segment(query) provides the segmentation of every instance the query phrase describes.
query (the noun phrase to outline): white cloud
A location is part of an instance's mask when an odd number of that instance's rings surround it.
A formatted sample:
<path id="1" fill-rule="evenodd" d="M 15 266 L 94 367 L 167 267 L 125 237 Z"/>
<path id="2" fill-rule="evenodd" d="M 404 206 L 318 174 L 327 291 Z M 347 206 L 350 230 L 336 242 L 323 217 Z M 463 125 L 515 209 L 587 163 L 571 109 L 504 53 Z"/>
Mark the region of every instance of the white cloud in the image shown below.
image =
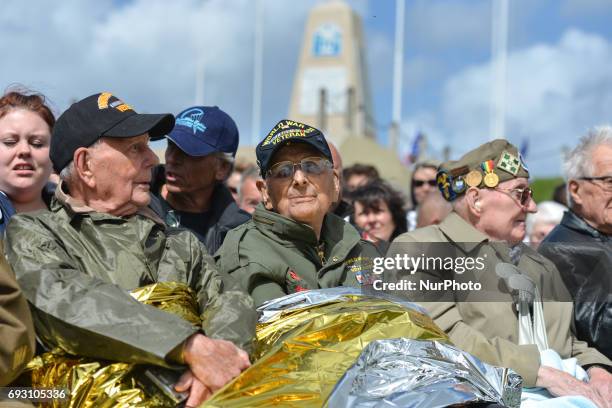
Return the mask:
<path id="1" fill-rule="evenodd" d="M 574 146 L 577 138 L 588 128 L 611 121 L 609 109 L 612 105 L 612 72 L 609 68 L 612 64 L 612 43 L 599 36 L 572 29 L 566 31 L 557 44 L 539 44 L 508 54 L 507 119 L 506 133 L 510 140 L 520 145 L 523 138 L 529 138 L 531 152 L 528 160 L 531 170 L 538 174 L 554 174 L 559 172 L 561 145 Z M 488 139 L 489 125 L 491 72 L 489 63 L 466 69 L 449 79 L 444 87 L 443 118 L 443 129 L 454 149 L 453 156 L 457 156 Z"/>
<path id="2" fill-rule="evenodd" d="M 32 86 L 48 94 L 63 110 L 71 99 L 83 97 L 100 90 L 110 90 L 142 110 L 174 110 L 192 102 L 194 93 L 192 89 L 197 49 L 201 48 L 211 60 L 211 76 L 220 71 L 230 78 L 237 76 L 238 67 L 247 65 L 250 31 L 243 25 L 232 26 L 239 21 L 249 21 L 248 2 L 226 4 L 219 1 L 200 2 L 186 1 L 172 3 L 138 0 L 119 8 L 112 8 L 108 2 L 84 2 L 76 1 L 52 3 L 44 2 L 37 7 L 21 2 L 11 3 L 13 12 L 4 14 L 6 20 L 17 21 L 27 14 L 29 18 L 11 38 L 17 40 L 0 44 L 2 55 L 18 55 L 2 64 L 2 78 Z M 219 53 L 233 46 L 232 58 L 219 58 Z M 7 38 L 9 29 L 4 23 L 0 29 L 1 38 Z"/>
<path id="3" fill-rule="evenodd" d="M 170 2 L 159 0 L 136 0 L 119 5 L 108 2 L 69 0 L 59 2 L 3 0 L 0 19 L 0 52 L 4 57 L 0 69 L 0 89 L 17 82 L 45 93 L 54 104 L 58 113 L 64 110 L 71 101 L 102 90 L 109 90 L 133 105 L 140 111 L 157 112 L 166 111 L 175 113 L 195 102 L 195 73 L 198 56 L 203 54 L 205 61 L 205 103 L 218 105 L 233 116 L 246 140 L 250 137 L 253 60 L 254 1 L 186 0 Z M 307 13 L 317 1 L 288 2 L 284 0 L 264 0 L 264 98 L 262 127 L 270 126 L 287 112 L 292 82 Z M 368 9 L 362 0 L 355 2 L 362 11 Z"/>
<path id="4" fill-rule="evenodd" d="M 249 143 L 251 134 L 251 108 L 253 69 L 254 0 L 182 0 L 170 2 L 162 0 L 135 0 L 123 3 L 71 0 L 57 2 L 5 0 L 0 18 L 0 51 L 5 57 L 0 65 L 0 89 L 17 82 L 47 94 L 59 114 L 74 100 L 102 90 L 109 90 L 136 107 L 139 111 L 156 112 L 166 111 L 175 113 L 195 102 L 195 72 L 199 55 L 205 60 L 204 104 L 217 105 L 233 116 L 240 128 L 243 143 Z M 262 133 L 287 114 L 293 79 L 307 16 L 311 8 L 324 0 L 287 1 L 283 0 L 262 0 L 264 11 L 264 61 L 263 76 Z M 352 0 L 351 4 L 359 13 L 368 14 L 368 0 Z"/>

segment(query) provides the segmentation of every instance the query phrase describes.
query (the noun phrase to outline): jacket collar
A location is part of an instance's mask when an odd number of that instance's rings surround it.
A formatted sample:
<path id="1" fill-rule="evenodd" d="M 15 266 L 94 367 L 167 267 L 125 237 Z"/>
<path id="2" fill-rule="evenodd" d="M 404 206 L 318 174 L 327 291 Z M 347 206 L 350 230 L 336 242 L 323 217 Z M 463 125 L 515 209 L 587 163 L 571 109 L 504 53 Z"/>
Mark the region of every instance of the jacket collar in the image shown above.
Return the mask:
<path id="1" fill-rule="evenodd" d="M 63 181 L 60 181 L 55 190 L 54 200 L 51 203 L 51 211 L 56 211 L 63 207 L 72 219 L 73 218 L 78 215 L 83 215 L 88 214 L 93 219 L 108 219 L 112 218 L 119 219 L 127 219 L 127 217 L 119 217 L 106 213 L 99 212 L 88 206 L 83 202 L 71 196 L 67 191 L 67 187 Z M 138 210 L 137 214 L 138 214 L 150 219 L 157 224 L 165 226 L 165 224 L 154 211 L 147 206 Z"/>
<path id="2" fill-rule="evenodd" d="M 239 211 L 239 209 L 228 188 L 223 183 L 219 182 L 214 188 L 210 198 L 211 204 L 208 210 L 204 212 L 206 214 L 206 218 L 202 222 L 208 227 L 220 222 L 222 223 L 226 223 L 230 222 L 232 215 L 232 211 L 228 211 L 232 206 L 231 210 Z M 159 200 L 165 213 L 171 210 L 181 213 L 184 211 L 174 209 L 166 199 L 159 193 L 155 195 Z M 224 217 L 224 216 L 230 220 L 225 220 Z"/>
<path id="3" fill-rule="evenodd" d="M 481 243 L 489 240 L 489 238 L 483 233 L 479 231 L 456 213 L 453 211 L 439 224 L 439 228 L 448 238 L 448 239 L 464 249 L 465 252 L 470 252 Z"/>
<path id="4" fill-rule="evenodd" d="M 212 221 L 211 225 L 215 223 L 220 223 L 223 225 L 230 225 L 234 216 L 234 211 L 241 211 L 237 205 L 230 191 L 224 183 L 218 183 L 213 192 L 212 196 L 211 215 L 209 219 Z"/>
<path id="5" fill-rule="evenodd" d="M 587 223 L 583 218 L 579 217 L 576 213 L 571 210 L 565 212 L 561 221 L 561 224 L 567 227 L 580 233 L 589 235 L 601 241 L 606 241 L 610 239 L 610 236 L 599 231 Z"/>
<path id="6" fill-rule="evenodd" d="M 310 226 L 300 223 L 269 210 L 265 209 L 261 203 L 256 208 L 252 219 L 257 229 L 272 239 L 285 245 L 304 246 L 313 247 L 319 244 L 314 231 Z M 334 214 L 326 214 L 323 222 L 321 234 L 321 241 L 324 242 L 330 253 L 342 258 L 347 255 L 354 246 L 359 243 L 360 239 L 359 233 L 350 225 Z"/>

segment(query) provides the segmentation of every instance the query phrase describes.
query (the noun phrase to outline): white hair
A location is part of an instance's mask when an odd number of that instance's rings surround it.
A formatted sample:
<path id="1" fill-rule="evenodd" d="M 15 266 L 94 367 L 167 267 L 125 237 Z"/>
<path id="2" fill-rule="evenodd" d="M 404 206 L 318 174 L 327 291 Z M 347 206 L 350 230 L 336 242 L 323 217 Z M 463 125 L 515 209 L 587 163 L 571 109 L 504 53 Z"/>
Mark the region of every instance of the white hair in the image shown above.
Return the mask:
<path id="1" fill-rule="evenodd" d="M 583 177 L 589 177 L 593 176 L 594 171 L 592 159 L 592 155 L 596 148 L 602 145 L 607 145 L 612 146 L 612 127 L 609 125 L 594 128 L 581 138 L 577 146 L 567 154 L 564 164 L 566 182 L 579 179 Z M 569 206 L 572 206 L 571 194 L 567 188 L 567 201 Z"/>
<path id="2" fill-rule="evenodd" d="M 64 183 L 68 183 L 72 176 L 74 169 L 74 164 L 72 160 L 60 171 L 59 176 L 60 180 L 64 182 Z"/>
<path id="3" fill-rule="evenodd" d="M 567 154 L 564 165 L 566 180 L 577 179 L 583 177 L 589 177 L 593 175 L 592 155 L 595 149 L 601 145 L 612 145 L 612 127 L 608 125 L 594 128 L 581 138 L 578 145 L 571 151 Z"/>
<path id="4" fill-rule="evenodd" d="M 531 234 L 534 226 L 539 223 L 550 224 L 558 224 L 560 223 L 564 213 L 567 208 L 559 203 L 552 201 L 542 201 L 537 206 L 537 212 L 534 214 L 528 214 L 526 221 L 526 225 L 527 235 Z"/>
<path id="5" fill-rule="evenodd" d="M 227 171 L 222 181 L 223 182 L 227 181 L 227 180 L 231 175 L 233 171 L 234 167 L 234 163 L 235 161 L 234 157 L 231 153 L 221 152 L 216 152 L 212 155 L 228 165 L 227 167 Z"/>

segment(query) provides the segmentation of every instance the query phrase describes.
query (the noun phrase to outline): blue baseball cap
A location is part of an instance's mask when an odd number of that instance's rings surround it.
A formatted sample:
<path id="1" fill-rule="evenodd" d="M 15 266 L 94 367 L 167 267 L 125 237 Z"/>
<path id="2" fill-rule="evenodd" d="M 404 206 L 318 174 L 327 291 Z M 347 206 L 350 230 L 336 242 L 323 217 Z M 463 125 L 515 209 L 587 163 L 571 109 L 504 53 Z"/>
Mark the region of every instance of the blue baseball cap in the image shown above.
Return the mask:
<path id="1" fill-rule="evenodd" d="M 236 125 L 233 119 L 226 113 L 216 106 L 196 106 L 185 109 L 177 115 L 175 125 L 172 130 L 166 137 L 174 143 L 184 152 L 190 156 L 205 156 L 212 153 L 219 152 L 229 153 L 235 156 L 238 147 L 239 139 L 239 133 Z"/>

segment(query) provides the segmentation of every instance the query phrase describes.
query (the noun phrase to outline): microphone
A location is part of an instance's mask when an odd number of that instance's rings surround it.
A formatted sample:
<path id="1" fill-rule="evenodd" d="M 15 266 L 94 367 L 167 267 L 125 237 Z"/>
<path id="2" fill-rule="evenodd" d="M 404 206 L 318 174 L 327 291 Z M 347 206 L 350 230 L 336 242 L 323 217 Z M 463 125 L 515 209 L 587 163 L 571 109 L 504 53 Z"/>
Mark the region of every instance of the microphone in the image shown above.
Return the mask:
<path id="1" fill-rule="evenodd" d="M 526 315 L 529 310 L 529 305 L 533 303 L 535 299 L 535 292 L 536 284 L 526 275 L 521 273 L 519 269 L 514 265 L 507 263 L 499 263 L 496 267 L 496 274 L 503 280 L 513 296 L 513 301 L 517 304 L 519 313 L 522 315 Z"/>
<path id="2" fill-rule="evenodd" d="M 508 263 L 498 263 L 496 266 L 495 270 L 497 275 L 501 278 L 507 283 L 507 279 L 511 276 L 519 273 L 518 269 L 512 264 Z"/>

